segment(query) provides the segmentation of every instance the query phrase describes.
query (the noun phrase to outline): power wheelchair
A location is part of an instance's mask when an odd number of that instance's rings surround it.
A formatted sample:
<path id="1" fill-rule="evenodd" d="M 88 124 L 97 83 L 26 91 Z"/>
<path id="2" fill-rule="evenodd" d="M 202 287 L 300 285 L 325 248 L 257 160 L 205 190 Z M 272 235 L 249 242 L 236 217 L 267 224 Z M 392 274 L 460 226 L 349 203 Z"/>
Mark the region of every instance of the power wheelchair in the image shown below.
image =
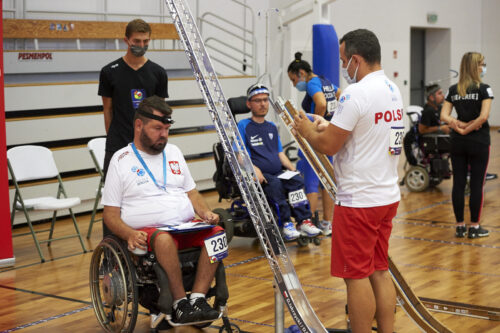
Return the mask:
<path id="1" fill-rule="evenodd" d="M 430 134 L 420 135 L 418 132 L 418 125 L 421 115 L 422 107 L 418 106 L 409 106 L 407 112 L 410 122 L 410 129 L 404 139 L 404 149 L 407 162 L 405 165 L 405 174 L 403 182 L 411 192 L 420 192 L 425 190 L 430 186 L 436 186 L 446 179 L 451 178 L 450 161 L 450 154 L 451 144 L 449 134 Z M 409 168 L 406 167 L 409 163 Z"/>
<path id="2" fill-rule="evenodd" d="M 219 197 L 219 202 L 226 199 L 231 201 L 231 206 L 227 209 L 218 208 L 213 211 L 221 216 L 221 220 L 228 221 L 221 226 L 225 229 L 228 241 L 235 235 L 242 237 L 258 237 L 256 232 L 245 203 L 242 197 L 237 183 L 224 152 L 221 142 L 218 142 L 213 145 L 213 151 L 216 167 L 216 171 L 213 177 Z M 242 96 L 228 99 L 228 104 L 233 115 L 236 119 L 236 115 L 243 114 L 250 112 L 246 104 L 247 96 Z M 321 238 L 317 236 L 313 237 L 301 236 L 297 240 L 298 246 L 306 246 L 311 242 L 318 246 L 321 242 Z M 284 221 L 281 221 L 280 217 L 278 204 L 271 199 L 273 198 L 268 198 L 268 202 L 273 210 L 274 216 L 281 231 Z M 314 224 L 318 226 L 318 217 L 316 212 L 312 219 Z M 297 148 L 290 147 L 290 151 Z"/>
<path id="3" fill-rule="evenodd" d="M 106 332 L 134 332 L 139 310 L 139 304 L 150 311 L 150 332 L 153 333 L 176 326 L 191 325 L 201 328 L 209 326 L 213 321 L 204 321 L 186 324 L 175 323 L 172 319 L 172 305 L 173 301 L 166 273 L 157 261 L 154 252 L 148 252 L 144 255 L 136 255 L 129 251 L 126 242 L 113 235 L 106 235 L 93 252 L 90 267 L 90 285 L 91 297 L 94 311 L 99 323 Z M 213 307 L 219 311 L 219 317 L 224 323 L 218 332 L 240 332 L 239 326 L 228 321 L 226 304 L 229 296 L 225 276 L 224 263 L 219 262 L 215 275 L 215 283 L 208 291 L 206 298 L 214 298 Z M 197 264 L 201 249 L 197 248 L 179 250 L 179 260 L 181 267 L 184 287 L 187 292 L 192 289 L 195 278 Z"/>

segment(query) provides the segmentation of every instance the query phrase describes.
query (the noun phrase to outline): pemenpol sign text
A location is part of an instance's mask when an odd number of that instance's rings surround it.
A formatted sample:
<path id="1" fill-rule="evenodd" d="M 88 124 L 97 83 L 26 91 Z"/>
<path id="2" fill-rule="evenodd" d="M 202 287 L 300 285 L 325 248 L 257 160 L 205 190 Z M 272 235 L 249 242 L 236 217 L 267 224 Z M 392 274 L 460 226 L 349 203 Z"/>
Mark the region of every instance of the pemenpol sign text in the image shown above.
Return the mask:
<path id="1" fill-rule="evenodd" d="M 17 60 L 20 61 L 53 61 L 52 52 L 19 52 L 18 55 Z"/>

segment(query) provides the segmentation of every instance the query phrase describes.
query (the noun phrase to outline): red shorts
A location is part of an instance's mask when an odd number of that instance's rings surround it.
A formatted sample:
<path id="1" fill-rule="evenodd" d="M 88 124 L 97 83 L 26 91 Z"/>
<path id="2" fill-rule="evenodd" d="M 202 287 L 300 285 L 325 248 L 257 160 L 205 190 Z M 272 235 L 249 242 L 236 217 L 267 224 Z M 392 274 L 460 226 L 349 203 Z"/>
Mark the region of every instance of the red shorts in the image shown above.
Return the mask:
<path id="1" fill-rule="evenodd" d="M 178 250 L 195 247 L 200 247 L 200 248 L 204 246 L 204 240 L 214 235 L 224 231 L 223 227 L 217 226 L 212 227 L 214 228 L 204 229 L 197 231 L 181 233 L 170 233 L 166 231 L 159 230 L 153 227 L 138 229 L 141 231 L 145 231 L 148 235 L 148 251 L 152 251 L 151 240 L 154 233 L 156 238 L 158 235 L 163 233 L 171 235 L 175 243 Z"/>
<path id="2" fill-rule="evenodd" d="M 399 202 L 384 206 L 365 208 L 358 208 L 336 205 L 334 211 L 334 216 L 332 226 L 332 243 L 331 266 L 331 275 L 338 277 L 352 279 L 359 279 L 368 277 L 376 270 L 388 270 L 388 251 L 389 239 L 392 228 L 392 220 L 396 213 Z"/>

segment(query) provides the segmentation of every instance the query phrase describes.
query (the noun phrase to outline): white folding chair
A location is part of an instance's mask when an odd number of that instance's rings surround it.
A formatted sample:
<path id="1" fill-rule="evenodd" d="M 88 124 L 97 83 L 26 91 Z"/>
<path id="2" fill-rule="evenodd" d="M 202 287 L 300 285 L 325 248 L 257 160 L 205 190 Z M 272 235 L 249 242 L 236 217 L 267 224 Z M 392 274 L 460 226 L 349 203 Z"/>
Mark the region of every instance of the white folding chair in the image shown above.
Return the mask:
<path id="1" fill-rule="evenodd" d="M 89 141 L 87 145 L 91 156 L 93 161 L 95 165 L 96 171 L 99 173 L 100 179 L 94 204 L 91 218 L 87 234 L 87 237 L 89 240 L 91 233 L 94 222 L 102 221 L 102 218 L 96 220 L 95 217 L 98 205 L 100 200 L 102 196 L 102 192 L 104 184 L 103 165 L 104 165 L 105 151 L 106 138 L 96 138 Z"/>
<path id="2" fill-rule="evenodd" d="M 12 148 L 7 151 L 8 167 L 16 190 L 12 208 L 11 221 L 11 225 L 13 225 L 16 210 L 22 210 L 25 216 L 39 254 L 42 262 L 46 261 L 45 260 L 40 247 L 40 243 L 48 243 L 49 247 L 52 241 L 78 237 L 84 253 L 87 252 L 82 239 L 75 217 L 71 208 L 80 204 L 80 198 L 76 197 L 68 198 L 54 160 L 52 152 L 48 148 L 28 145 Z M 24 200 L 18 182 L 48 179 L 57 178 L 59 186 L 56 197 L 45 196 Z M 53 211 L 52 221 L 49 235 L 47 240 L 39 241 L 33 228 L 31 220 L 28 211 Z M 53 234 L 54 226 L 58 210 L 68 209 L 74 224 L 76 234 L 53 238 Z"/>

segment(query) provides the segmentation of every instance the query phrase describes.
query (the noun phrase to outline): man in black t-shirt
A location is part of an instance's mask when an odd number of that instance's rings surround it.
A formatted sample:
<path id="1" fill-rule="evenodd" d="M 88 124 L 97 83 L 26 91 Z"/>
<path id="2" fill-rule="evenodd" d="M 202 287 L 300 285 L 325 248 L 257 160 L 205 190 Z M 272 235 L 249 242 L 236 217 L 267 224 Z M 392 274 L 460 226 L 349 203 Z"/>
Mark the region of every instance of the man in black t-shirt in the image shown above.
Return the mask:
<path id="1" fill-rule="evenodd" d="M 107 134 L 105 159 L 103 167 L 104 175 L 106 175 L 109 163 L 113 154 L 118 150 L 124 147 L 133 140 L 133 120 L 136 108 L 143 99 L 155 95 L 164 98 L 168 97 L 167 85 L 168 79 L 164 68 L 149 60 L 144 55 L 149 45 L 151 34 L 151 26 L 141 19 L 135 19 L 127 24 L 124 41 L 128 46 L 126 54 L 120 58 L 103 67 L 100 73 L 98 95 L 102 96 L 105 128 Z"/>
<path id="2" fill-rule="evenodd" d="M 444 100 L 444 94 L 442 88 L 437 84 L 433 84 L 426 87 L 427 102 L 424 107 L 418 127 L 419 134 L 424 134 L 440 132 L 447 134 L 450 132 L 448 125 L 441 123 L 440 118 L 441 107 Z"/>

